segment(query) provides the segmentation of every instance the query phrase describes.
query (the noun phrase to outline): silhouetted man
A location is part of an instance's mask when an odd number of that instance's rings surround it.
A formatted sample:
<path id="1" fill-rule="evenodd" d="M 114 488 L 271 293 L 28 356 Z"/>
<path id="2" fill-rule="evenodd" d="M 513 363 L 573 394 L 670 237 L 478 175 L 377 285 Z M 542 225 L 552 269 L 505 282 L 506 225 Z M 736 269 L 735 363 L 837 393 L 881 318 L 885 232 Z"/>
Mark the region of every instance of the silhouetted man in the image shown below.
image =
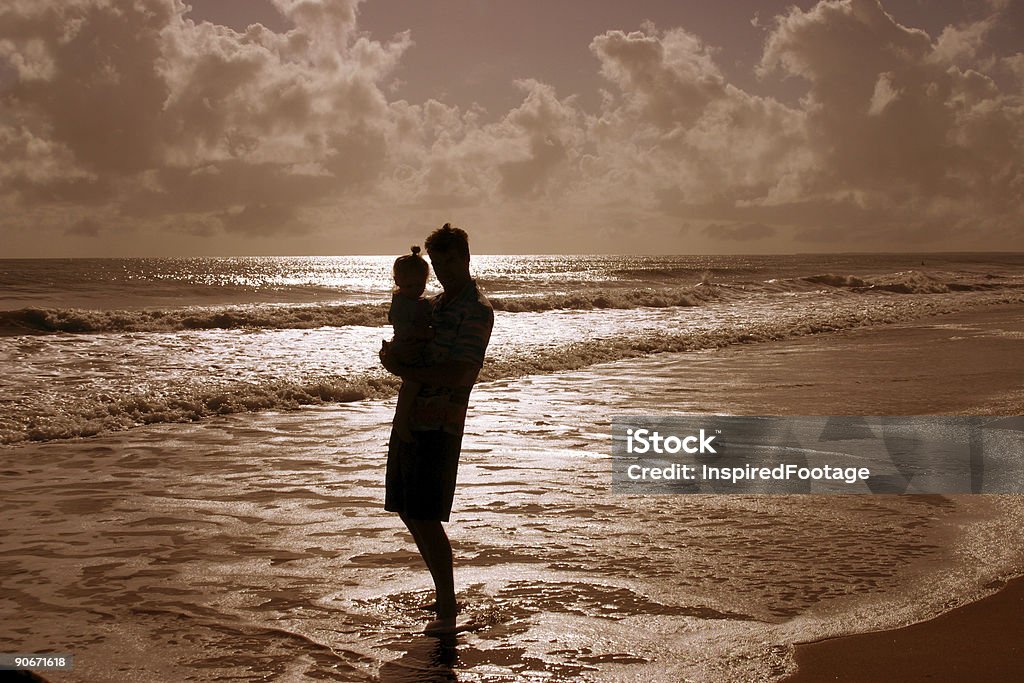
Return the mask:
<path id="1" fill-rule="evenodd" d="M 415 399 L 411 418 L 412 442 L 401 441 L 392 430 L 387 463 L 385 509 L 398 513 L 410 531 L 435 584 L 437 617 L 426 626 L 424 633 L 437 636 L 454 633 L 457 608 L 454 587 L 451 544 L 441 523 L 449 520 L 453 500 L 464 425 L 470 392 L 480 371 L 493 324 L 493 309 L 470 275 L 470 256 L 467 233 L 446 223 L 427 238 L 425 246 L 436 276 L 444 291 L 431 300 L 433 336 L 426 348 L 427 363 L 423 367 L 402 364 L 392 357 L 386 344 L 381 352 L 381 361 L 386 369 L 404 380 L 420 382 L 422 386 Z"/>

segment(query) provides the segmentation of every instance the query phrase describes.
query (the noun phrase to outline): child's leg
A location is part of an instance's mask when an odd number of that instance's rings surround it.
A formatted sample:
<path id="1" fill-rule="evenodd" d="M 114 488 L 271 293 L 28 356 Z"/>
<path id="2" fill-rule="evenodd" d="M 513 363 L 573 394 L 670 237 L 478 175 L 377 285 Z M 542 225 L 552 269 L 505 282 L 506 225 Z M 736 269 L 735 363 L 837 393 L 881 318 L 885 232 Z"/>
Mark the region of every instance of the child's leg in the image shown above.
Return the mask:
<path id="1" fill-rule="evenodd" d="M 393 423 L 396 434 L 401 441 L 410 442 L 414 440 L 411 430 L 412 411 L 415 400 L 420 388 L 420 383 L 413 381 L 403 381 L 398 397 L 395 417 Z"/>

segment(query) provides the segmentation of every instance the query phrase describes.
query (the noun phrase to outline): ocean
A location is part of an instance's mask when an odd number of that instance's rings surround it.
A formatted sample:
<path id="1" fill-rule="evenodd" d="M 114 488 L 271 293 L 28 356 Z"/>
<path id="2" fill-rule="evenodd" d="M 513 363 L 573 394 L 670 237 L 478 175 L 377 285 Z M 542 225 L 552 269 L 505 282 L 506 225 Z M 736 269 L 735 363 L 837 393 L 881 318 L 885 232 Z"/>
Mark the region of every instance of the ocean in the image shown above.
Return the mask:
<path id="1" fill-rule="evenodd" d="M 376 355 L 381 340 L 391 337 L 385 321 L 391 285 L 389 256 L 168 259 L 0 260 L 0 444 L 85 436 L 157 422 L 185 422 L 228 413 L 388 397 L 396 392 L 396 382 L 380 370 Z M 472 270 L 498 313 L 483 379 L 495 380 L 569 370 L 653 353 L 698 350 L 903 321 L 978 306 L 1024 300 L 1024 255 L 819 255 L 726 257 L 564 256 L 475 256 Z"/>
<path id="2" fill-rule="evenodd" d="M 1024 571 L 1024 504 L 1015 496 L 621 495 L 610 490 L 610 416 L 625 413 L 842 414 L 1019 413 L 1020 304 L 1024 303 L 1024 254 L 845 254 L 774 256 L 473 256 L 472 271 L 496 308 L 495 328 L 481 380 L 473 393 L 452 524 L 458 598 L 479 626 L 450 648 L 417 634 L 429 615 L 415 608 L 430 597 L 429 578 L 398 519 L 381 510 L 384 450 L 397 386 L 377 362 L 390 292 L 390 256 L 0 261 L 0 455 L 6 487 L 0 510 L 7 520 L 0 548 L 5 619 L 0 638 L 11 652 L 74 652 L 75 669 L 47 674 L 55 681 L 179 680 L 776 681 L 792 670 L 792 643 L 914 622 L 975 599 Z"/>

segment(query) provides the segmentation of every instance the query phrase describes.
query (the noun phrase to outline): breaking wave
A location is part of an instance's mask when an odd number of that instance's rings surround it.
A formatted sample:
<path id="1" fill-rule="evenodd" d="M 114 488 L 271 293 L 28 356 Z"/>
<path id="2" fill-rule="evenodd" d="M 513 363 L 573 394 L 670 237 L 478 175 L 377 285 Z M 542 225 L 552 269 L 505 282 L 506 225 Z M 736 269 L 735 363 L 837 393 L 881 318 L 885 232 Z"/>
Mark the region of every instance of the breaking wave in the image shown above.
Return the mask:
<path id="1" fill-rule="evenodd" d="M 341 326 L 354 325 L 377 326 L 385 324 L 387 306 L 383 304 L 356 304 L 352 305 L 279 306 L 251 306 L 208 309 L 204 308 L 123 310 L 58 309 L 29 308 L 12 311 L 0 311 L 0 334 L 92 333 L 115 332 L 166 332 L 186 330 L 250 328 L 283 329 L 303 329 L 327 326 Z"/>
<path id="2" fill-rule="evenodd" d="M 552 310 L 629 309 L 648 307 L 655 308 L 698 306 L 721 297 L 721 291 L 713 287 L 697 285 L 690 287 L 644 288 L 634 289 L 592 289 L 580 292 L 547 294 L 533 297 L 518 296 L 514 297 L 490 298 L 492 305 L 496 311 L 511 312 L 540 312 Z"/>
<path id="3" fill-rule="evenodd" d="M 870 291 L 888 292 L 900 294 L 923 294 L 968 291 L 981 291 L 1002 288 L 1011 288 L 1020 287 L 1018 283 L 963 281 L 951 276 L 947 277 L 915 271 L 907 271 L 881 275 L 860 277 L 852 275 L 840 275 L 829 273 L 801 278 L 805 282 L 865 292 Z"/>
<path id="4" fill-rule="evenodd" d="M 0 334 L 13 335 L 60 333 L 84 334 L 134 332 L 166 332 L 211 329 L 306 329 L 330 326 L 380 326 L 386 324 L 387 303 L 341 305 L 275 305 L 211 308 L 121 310 L 57 309 L 30 308 L 0 312 Z M 495 297 L 490 300 L 496 311 L 506 312 L 540 312 L 554 310 L 628 309 L 646 307 L 698 306 L 719 296 L 716 288 L 698 285 L 693 287 L 630 289 L 599 289 L 576 293 L 556 293 L 534 296 Z"/>
<path id="5" fill-rule="evenodd" d="M 710 272 L 700 273 L 701 283 L 689 285 L 661 285 L 646 287 L 580 287 L 576 290 L 533 294 L 492 296 L 491 303 L 496 311 L 511 313 L 577 310 L 689 307 L 755 294 L 759 291 L 805 291 L 812 286 L 822 286 L 850 294 L 928 294 L 1023 288 L 1024 283 L 991 277 L 984 281 L 964 278 L 952 273 L 926 274 L 915 270 L 870 276 L 827 273 L 783 280 L 770 280 L 761 285 L 717 283 Z M 239 306 L 128 310 L 101 310 L 66 308 L 28 308 L 0 312 L 0 336 L 63 333 L 87 334 L 141 332 L 165 332 L 212 329 L 302 329 L 350 326 L 381 326 L 386 324 L 387 303 L 354 303 L 350 304 L 268 304 Z"/>
<path id="6" fill-rule="evenodd" d="M 275 409 L 293 409 L 309 405 L 387 398 L 397 393 L 398 379 L 376 370 L 369 372 L 301 379 L 271 378 L 262 381 L 213 386 L 191 385 L 172 385 L 131 394 L 98 394 L 57 405 L 41 396 L 29 403 L 11 404 L 9 410 L 0 415 L 0 443 L 9 444 L 86 436 L 153 423 L 189 422 L 219 415 Z M 591 365 L 660 353 L 713 349 L 738 344 L 750 344 L 904 321 L 963 310 L 964 306 L 1018 303 L 1024 298 L 1019 294 L 990 294 L 973 304 L 944 298 L 912 298 L 887 300 L 884 305 L 866 307 L 850 299 L 848 304 L 772 317 L 758 323 L 741 323 L 710 330 L 682 330 L 584 341 L 552 347 L 519 349 L 495 349 L 481 372 L 480 381 L 510 379 L 527 375 L 577 370 Z"/>
<path id="7" fill-rule="evenodd" d="M 350 402 L 388 397 L 397 393 L 399 379 L 380 373 L 367 374 L 351 378 L 326 377 L 301 381 L 274 379 L 262 382 L 210 387 L 194 386 L 178 386 L 131 395 L 113 395 L 103 393 L 61 408 L 39 405 L 33 407 L 27 419 L 18 420 L 13 416 L 0 416 L 0 443 L 11 444 L 26 441 L 43 441 L 96 435 L 103 432 L 118 431 L 147 424 L 192 422 L 219 415 L 277 409 L 293 409 L 309 405 Z"/>

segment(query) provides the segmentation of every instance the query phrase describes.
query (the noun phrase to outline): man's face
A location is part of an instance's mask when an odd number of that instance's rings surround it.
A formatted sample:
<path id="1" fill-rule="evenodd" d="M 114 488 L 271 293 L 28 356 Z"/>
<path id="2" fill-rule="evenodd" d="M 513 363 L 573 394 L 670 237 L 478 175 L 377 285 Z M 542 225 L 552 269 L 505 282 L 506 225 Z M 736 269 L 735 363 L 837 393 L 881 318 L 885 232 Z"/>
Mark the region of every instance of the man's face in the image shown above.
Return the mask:
<path id="1" fill-rule="evenodd" d="M 468 276 L 469 260 L 461 255 L 456 249 L 446 251 L 428 251 L 431 265 L 438 280 L 443 286 L 464 277 Z"/>

